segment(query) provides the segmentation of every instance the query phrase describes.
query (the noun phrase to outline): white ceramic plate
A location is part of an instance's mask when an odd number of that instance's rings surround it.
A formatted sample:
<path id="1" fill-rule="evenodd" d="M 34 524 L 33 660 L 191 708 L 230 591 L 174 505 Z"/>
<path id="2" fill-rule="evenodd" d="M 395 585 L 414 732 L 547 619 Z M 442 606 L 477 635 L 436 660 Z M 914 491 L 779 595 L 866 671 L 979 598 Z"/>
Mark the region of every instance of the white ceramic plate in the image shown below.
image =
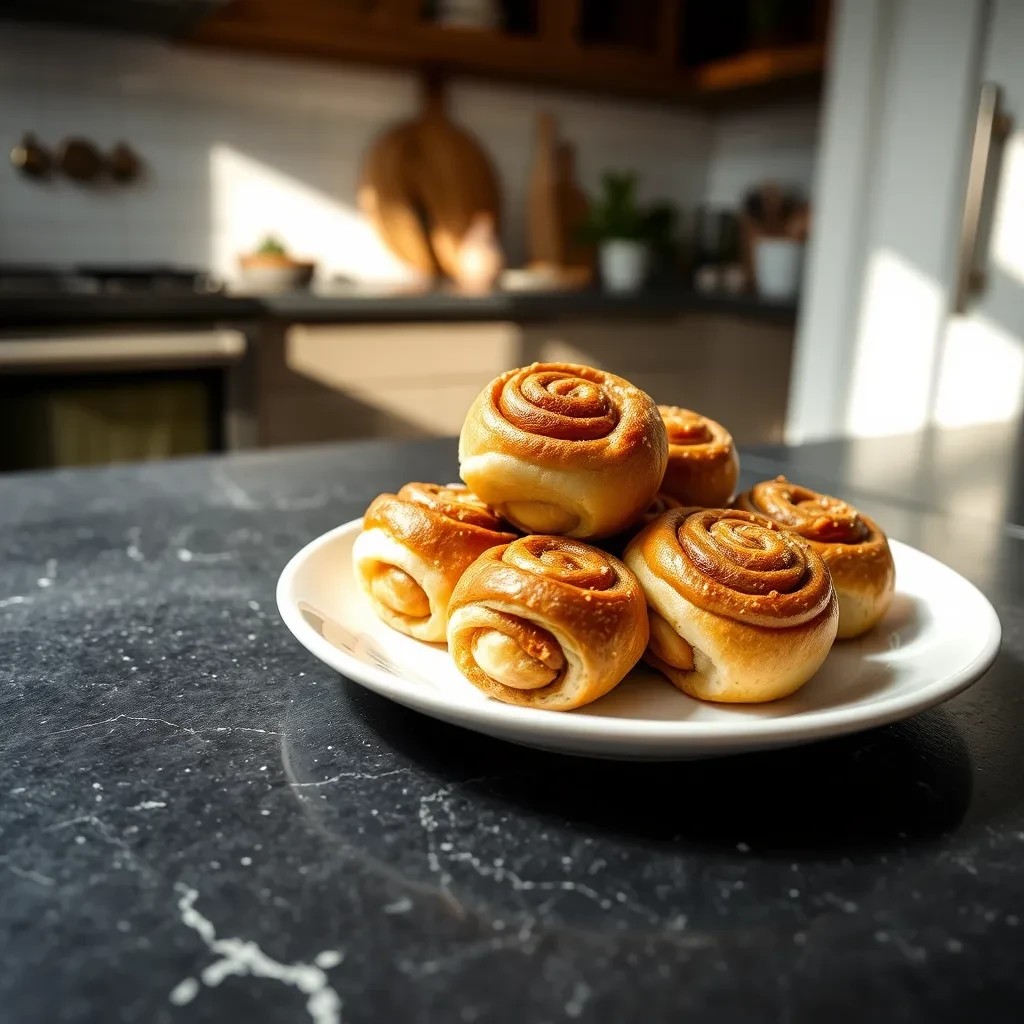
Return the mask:
<path id="1" fill-rule="evenodd" d="M 792 745 L 856 731 L 901 719 L 950 698 L 981 676 L 994 660 L 1000 641 L 1000 624 L 993 607 L 975 587 L 948 567 L 907 545 L 892 541 L 898 590 L 886 619 L 863 639 L 837 643 L 819 673 L 794 696 L 771 704 L 745 706 L 704 704 L 677 691 L 664 677 L 641 664 L 610 694 L 575 712 L 556 712 L 509 706 L 482 695 L 457 672 L 443 645 L 425 644 L 394 631 L 377 619 L 360 592 L 352 570 L 351 549 L 362 522 L 356 519 L 327 533 L 304 547 L 285 567 L 277 587 L 278 608 L 289 629 L 310 652 L 343 675 L 392 700 L 439 719 L 520 744 L 573 754 L 628 759 L 688 759 Z"/>

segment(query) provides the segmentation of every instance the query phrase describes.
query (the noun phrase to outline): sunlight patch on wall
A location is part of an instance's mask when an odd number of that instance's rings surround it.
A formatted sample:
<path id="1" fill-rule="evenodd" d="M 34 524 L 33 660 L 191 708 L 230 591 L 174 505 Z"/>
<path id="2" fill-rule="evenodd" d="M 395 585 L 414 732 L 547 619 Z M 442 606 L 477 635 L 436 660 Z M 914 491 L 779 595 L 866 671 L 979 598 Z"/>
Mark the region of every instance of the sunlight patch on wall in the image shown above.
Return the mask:
<path id="1" fill-rule="evenodd" d="M 339 274 L 362 283 L 398 283 L 411 281 L 414 275 L 389 251 L 358 211 L 351 205 L 228 146 L 216 143 L 210 150 L 211 212 L 211 264 L 214 272 L 231 280 L 237 276 L 238 255 L 253 250 L 268 233 L 282 239 L 292 256 L 317 260 L 321 283 Z"/>
<path id="2" fill-rule="evenodd" d="M 1018 131 L 1007 141 L 1003 156 L 1000 190 L 993 216 L 993 231 L 991 257 L 995 264 L 1020 283 L 1024 284 L 1024 204 L 1020 201 L 1024 193 L 1024 132 Z"/>
<path id="3" fill-rule="evenodd" d="M 870 256 L 852 365 L 846 420 L 846 431 L 856 436 L 880 436 L 912 432 L 927 423 L 930 419 L 934 361 L 944 309 L 942 292 L 936 282 L 889 249 L 880 248 Z"/>
<path id="4" fill-rule="evenodd" d="M 991 320 L 977 313 L 969 318 L 954 317 L 949 322 L 941 355 L 933 421 L 944 426 L 960 426 L 1009 420 L 1021 414 L 1024 397 L 1024 343 Z"/>

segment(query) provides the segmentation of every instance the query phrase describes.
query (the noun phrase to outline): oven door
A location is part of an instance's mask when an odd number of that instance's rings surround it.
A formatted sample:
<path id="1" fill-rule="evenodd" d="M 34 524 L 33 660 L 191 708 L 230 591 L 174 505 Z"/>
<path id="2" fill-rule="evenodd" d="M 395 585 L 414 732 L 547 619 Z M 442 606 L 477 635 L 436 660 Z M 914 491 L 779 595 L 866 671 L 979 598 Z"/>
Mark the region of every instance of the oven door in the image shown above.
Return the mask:
<path id="1" fill-rule="evenodd" d="M 158 458 L 218 451 L 231 445 L 247 347 L 245 333 L 231 328 L 143 331 L 138 330 L 53 332 L 45 334 L 0 334 L 0 431 L 6 442 L 0 446 L 0 470 L 44 468 Z"/>

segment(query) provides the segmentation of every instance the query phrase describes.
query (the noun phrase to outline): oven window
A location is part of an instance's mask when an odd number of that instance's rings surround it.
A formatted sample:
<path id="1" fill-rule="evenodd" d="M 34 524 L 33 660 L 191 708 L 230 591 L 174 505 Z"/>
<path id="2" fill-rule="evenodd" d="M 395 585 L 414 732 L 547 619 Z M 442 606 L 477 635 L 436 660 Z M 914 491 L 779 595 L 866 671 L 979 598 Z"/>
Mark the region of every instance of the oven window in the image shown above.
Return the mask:
<path id="1" fill-rule="evenodd" d="M 0 434 L 5 440 L 0 447 L 0 471 L 104 464 L 114 462 L 158 459 L 221 450 L 221 374 L 217 371 L 187 371 L 84 376 L 80 378 L 11 375 L 0 377 Z"/>

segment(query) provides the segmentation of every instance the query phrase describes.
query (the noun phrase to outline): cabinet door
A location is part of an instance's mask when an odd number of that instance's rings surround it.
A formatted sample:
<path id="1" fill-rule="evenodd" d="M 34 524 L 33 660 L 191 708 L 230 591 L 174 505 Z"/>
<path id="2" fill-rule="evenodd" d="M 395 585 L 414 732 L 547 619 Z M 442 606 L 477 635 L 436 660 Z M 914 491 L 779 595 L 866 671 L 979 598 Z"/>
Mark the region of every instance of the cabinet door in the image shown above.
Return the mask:
<path id="1" fill-rule="evenodd" d="M 372 437 L 401 438 L 458 435 L 467 409 L 480 390 L 499 373 L 520 363 L 520 330 L 513 324 L 497 322 L 484 324 L 463 323 L 324 326 L 296 324 L 280 336 L 264 336 L 256 347 L 261 361 L 259 377 L 260 443 L 278 445 Z"/>
<path id="2" fill-rule="evenodd" d="M 1006 420 L 1020 415 L 1024 374 L 1024 141 L 1024 64 L 1017 53 L 1024 28 L 1024 5 L 1018 0 L 844 0 L 837 19 L 815 198 L 815 227 L 795 359 L 786 437 L 794 441 L 841 434 L 865 436 L 910 433 L 930 424 L 959 425 Z M 1000 84 L 1004 108 L 1017 119 L 1017 128 L 992 156 L 985 208 L 991 213 L 972 258 L 987 274 L 985 289 L 959 309 L 957 298 L 965 207 L 983 83 Z"/>
<path id="3" fill-rule="evenodd" d="M 977 97 L 978 106 L 971 154 L 952 313 L 945 327 L 936 386 L 934 419 L 941 424 L 957 426 L 985 420 L 1009 420 L 1020 416 L 1024 402 L 1024 65 L 1019 48 L 1024 38 L 1024 5 L 1018 0 L 997 0 L 992 5 Z"/>

